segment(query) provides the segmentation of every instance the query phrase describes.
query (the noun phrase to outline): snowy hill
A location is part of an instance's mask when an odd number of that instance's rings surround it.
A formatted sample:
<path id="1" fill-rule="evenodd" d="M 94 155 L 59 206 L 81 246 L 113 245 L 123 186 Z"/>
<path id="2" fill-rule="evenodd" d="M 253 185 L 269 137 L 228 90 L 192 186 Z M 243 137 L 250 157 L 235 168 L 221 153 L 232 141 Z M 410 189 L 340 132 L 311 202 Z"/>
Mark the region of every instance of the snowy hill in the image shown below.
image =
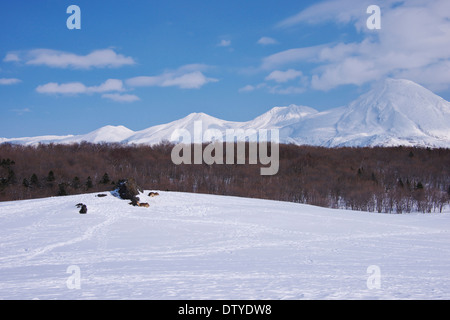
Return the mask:
<path id="1" fill-rule="evenodd" d="M 129 137 L 135 133 L 131 130 L 123 126 L 105 126 L 88 134 L 66 139 L 61 142 L 66 143 L 70 143 L 88 141 L 94 143 L 106 142 L 115 143 L 119 143 L 125 140 Z"/>
<path id="2" fill-rule="evenodd" d="M 335 210 L 291 203 L 230 197 L 169 192 L 160 192 L 160 197 L 141 196 L 141 200 L 150 203 L 150 208 L 132 207 L 125 201 L 108 194 L 102 198 L 92 194 L 33 200 L 0 203 L 0 299 L 315 299 L 450 299 L 450 279 L 447 274 L 450 267 L 450 214 L 425 214 L 393 215 Z M 78 203 L 87 204 L 88 214 L 80 215 L 76 207 Z M 379 274 L 378 282 L 371 281 Z"/>
<path id="3" fill-rule="evenodd" d="M 235 122 L 222 120 L 203 113 L 193 113 L 182 119 L 135 132 L 122 126 L 116 127 L 108 126 L 85 135 L 60 137 L 54 136 L 11 139 L 0 139 L 0 143 L 6 142 L 29 145 L 41 143 L 71 143 L 85 141 L 94 143 L 106 142 L 153 145 L 165 140 L 171 141 L 172 134 L 178 129 L 185 129 L 194 137 L 194 123 L 201 120 L 203 132 L 207 129 L 216 129 L 221 131 L 224 138 L 226 129 L 280 129 L 280 143 L 304 144 L 330 147 L 343 146 L 413 146 L 450 147 L 450 103 L 414 82 L 406 80 L 387 79 L 370 91 L 346 106 L 321 112 L 309 107 L 292 105 L 288 107 L 276 107 L 255 119 L 245 122 Z"/>
<path id="4" fill-rule="evenodd" d="M 83 135 L 52 136 L 44 136 L 29 138 L 3 139 L 3 142 L 0 138 L 0 143 L 8 142 L 13 144 L 32 145 L 36 145 L 40 143 L 47 144 L 53 143 L 58 144 L 69 144 L 85 142 L 96 143 L 106 142 L 111 143 L 120 143 L 127 139 L 127 138 L 135 133 L 131 130 L 123 126 L 106 126 L 101 128 L 87 134 Z"/>

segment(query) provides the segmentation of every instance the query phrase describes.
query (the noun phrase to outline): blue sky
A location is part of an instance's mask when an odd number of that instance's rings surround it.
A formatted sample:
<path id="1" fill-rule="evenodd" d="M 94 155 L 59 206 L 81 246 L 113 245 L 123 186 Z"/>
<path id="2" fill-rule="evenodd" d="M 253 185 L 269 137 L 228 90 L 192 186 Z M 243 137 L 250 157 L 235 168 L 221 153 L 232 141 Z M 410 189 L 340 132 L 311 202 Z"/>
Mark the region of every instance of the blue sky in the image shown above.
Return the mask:
<path id="1" fill-rule="evenodd" d="M 204 112 L 224 120 L 247 121 L 277 106 L 306 105 L 321 110 L 348 104 L 376 82 L 388 77 L 406 78 L 417 82 L 450 100 L 450 2 L 446 0 L 372 1 L 346 0 L 309 1 L 265 0 L 228 1 L 184 0 L 119 1 L 53 0 L 32 1 L 17 0 L 0 2 L 0 136 L 5 138 L 54 134 L 84 134 L 106 125 L 123 125 L 135 131 L 179 119 L 193 112 Z M 371 3 L 381 7 L 381 30 L 369 30 L 365 24 L 370 15 L 366 11 Z M 81 8 L 81 30 L 69 30 L 65 24 L 70 15 L 66 11 L 71 4 Z"/>

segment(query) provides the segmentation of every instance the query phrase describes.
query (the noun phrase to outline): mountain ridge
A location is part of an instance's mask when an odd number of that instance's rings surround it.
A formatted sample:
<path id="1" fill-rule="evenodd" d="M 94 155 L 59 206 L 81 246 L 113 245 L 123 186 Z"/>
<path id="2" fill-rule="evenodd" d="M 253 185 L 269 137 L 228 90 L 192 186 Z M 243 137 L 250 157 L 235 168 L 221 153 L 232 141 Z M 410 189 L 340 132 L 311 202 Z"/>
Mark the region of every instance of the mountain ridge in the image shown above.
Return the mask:
<path id="1" fill-rule="evenodd" d="M 450 147 L 450 103 L 427 89 L 409 80 L 401 79 L 387 79 L 356 99 L 346 106 L 322 111 L 306 106 L 293 105 L 273 108 L 252 120 L 244 122 L 236 122 L 219 119 L 204 113 L 192 113 L 183 118 L 164 124 L 154 126 L 136 132 L 123 126 L 106 126 L 84 135 L 52 136 L 7 139 L 0 137 L 0 143 L 7 143 L 27 145 L 35 145 L 41 143 L 70 144 L 84 141 L 94 143 L 113 143 L 154 145 L 166 140 L 171 141 L 171 136 L 176 129 L 184 129 L 190 132 L 193 137 L 194 123 L 201 120 L 203 132 L 207 129 L 216 129 L 221 131 L 225 138 L 225 131 L 231 129 L 276 129 L 280 130 L 280 143 L 304 144 L 328 147 L 340 147 L 347 146 L 356 147 L 391 146 Z"/>

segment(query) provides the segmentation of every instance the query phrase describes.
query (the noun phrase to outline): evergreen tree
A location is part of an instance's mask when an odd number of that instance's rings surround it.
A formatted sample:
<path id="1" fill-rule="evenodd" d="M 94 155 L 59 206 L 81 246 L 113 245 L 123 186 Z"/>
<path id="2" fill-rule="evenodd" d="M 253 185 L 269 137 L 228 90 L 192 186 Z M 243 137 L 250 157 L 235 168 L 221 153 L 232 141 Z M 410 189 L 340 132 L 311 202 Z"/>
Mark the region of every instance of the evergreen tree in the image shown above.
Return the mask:
<path id="1" fill-rule="evenodd" d="M 30 179 L 30 182 L 31 186 L 38 186 L 39 184 L 39 180 L 36 174 L 33 174 Z"/>
<path id="2" fill-rule="evenodd" d="M 86 188 L 89 189 L 93 188 L 93 185 L 91 177 L 89 176 L 87 179 L 86 184 Z"/>
<path id="3" fill-rule="evenodd" d="M 55 177 L 53 171 L 50 171 L 48 174 L 47 178 L 47 182 L 53 182 L 55 181 Z"/>
<path id="4" fill-rule="evenodd" d="M 0 163 L 0 167 L 5 169 L 4 170 L 7 172 L 7 176 L 0 179 L 0 183 L 5 186 L 8 185 L 15 184 L 16 182 L 16 175 L 13 169 L 12 168 L 13 165 L 15 165 L 15 162 L 13 161 L 8 158 L 9 159 L 2 159 L 2 161 Z"/>
<path id="5" fill-rule="evenodd" d="M 11 165 L 15 165 L 15 161 L 13 161 L 8 158 L 9 159 L 2 159 L 1 163 L 0 161 L 0 166 L 5 168 L 9 168 Z"/>
<path id="6" fill-rule="evenodd" d="M 25 188 L 29 188 L 30 186 L 30 185 L 29 181 L 25 178 L 24 177 L 22 184 Z"/>
<path id="7" fill-rule="evenodd" d="M 16 182 L 16 176 L 14 171 L 10 168 L 8 170 L 8 176 L 7 180 L 8 184 L 15 184 Z"/>
<path id="8" fill-rule="evenodd" d="M 67 196 L 68 194 L 66 190 L 65 185 L 66 184 L 62 183 L 58 185 L 58 191 L 57 196 Z"/>
<path id="9" fill-rule="evenodd" d="M 109 175 L 106 173 L 105 173 L 100 181 L 101 184 L 108 184 L 110 181 Z"/>
<path id="10" fill-rule="evenodd" d="M 47 186 L 47 187 L 51 188 L 55 187 L 54 186 L 55 177 L 53 171 L 50 171 L 47 176 L 46 178 Z"/>
<path id="11" fill-rule="evenodd" d="M 80 179 L 76 176 L 72 181 L 72 186 L 75 190 L 76 189 L 80 188 L 81 184 L 81 183 Z"/>

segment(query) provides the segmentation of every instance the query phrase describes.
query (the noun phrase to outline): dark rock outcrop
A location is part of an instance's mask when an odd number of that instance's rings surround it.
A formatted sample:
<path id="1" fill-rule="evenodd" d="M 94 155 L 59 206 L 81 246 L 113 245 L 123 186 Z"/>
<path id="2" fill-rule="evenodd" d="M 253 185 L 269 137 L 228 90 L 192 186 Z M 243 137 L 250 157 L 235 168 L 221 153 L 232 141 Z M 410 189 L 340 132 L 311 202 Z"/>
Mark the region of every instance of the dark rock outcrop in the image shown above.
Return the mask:
<path id="1" fill-rule="evenodd" d="M 117 190 L 119 195 L 122 199 L 133 200 L 142 190 L 137 184 L 135 180 L 131 178 L 130 179 L 120 180 L 117 185 Z"/>
<path id="2" fill-rule="evenodd" d="M 82 214 L 87 214 L 87 212 L 88 210 L 86 205 L 82 203 L 80 203 L 76 205 L 77 208 L 81 208 L 80 209 L 79 213 Z"/>
<path id="3" fill-rule="evenodd" d="M 133 178 L 129 178 L 131 179 L 120 180 L 117 185 L 117 192 L 120 198 L 126 200 L 131 200 L 131 204 L 136 206 L 139 201 L 138 197 L 139 193 L 143 192 L 142 188 L 139 187 L 136 182 Z"/>

